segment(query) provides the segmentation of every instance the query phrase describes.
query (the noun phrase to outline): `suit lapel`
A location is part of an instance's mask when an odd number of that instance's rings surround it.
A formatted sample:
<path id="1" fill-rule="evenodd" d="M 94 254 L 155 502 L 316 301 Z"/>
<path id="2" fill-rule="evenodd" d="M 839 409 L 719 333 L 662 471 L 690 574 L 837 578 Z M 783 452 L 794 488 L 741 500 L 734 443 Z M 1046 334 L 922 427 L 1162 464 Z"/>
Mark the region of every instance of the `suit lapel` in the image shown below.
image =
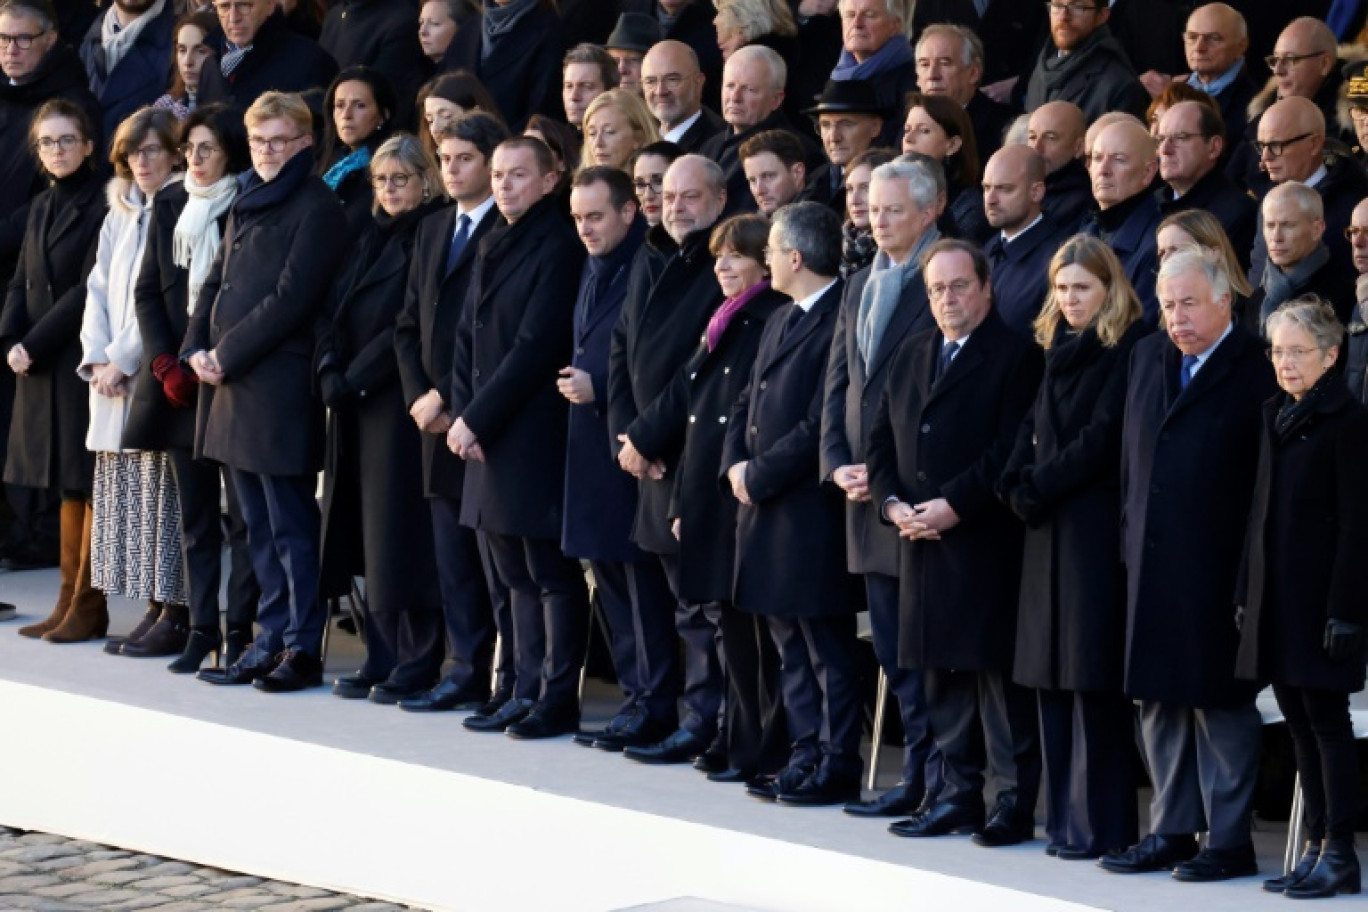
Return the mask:
<path id="1" fill-rule="evenodd" d="M 406 267 L 408 259 L 401 244 L 386 244 L 380 252 L 380 256 L 364 273 L 349 297 L 356 297 L 362 290 L 385 281 Z"/>
<path id="2" fill-rule="evenodd" d="M 1215 349 L 1192 377 L 1186 389 L 1178 390 L 1181 365 L 1181 356 L 1175 346 L 1169 346 L 1164 358 L 1165 390 L 1176 392 L 1176 397 L 1168 400 L 1172 402 L 1165 420 L 1166 424 L 1210 392 L 1231 370 L 1235 359 L 1246 340 L 1237 337 L 1237 332 L 1232 330 L 1231 334 L 1217 345 Z"/>
<path id="3" fill-rule="evenodd" d="M 875 356 L 871 359 L 868 370 L 868 377 L 874 377 L 884 365 L 927 307 L 927 303 L 924 282 L 917 276 L 900 300 L 875 352 Z"/>

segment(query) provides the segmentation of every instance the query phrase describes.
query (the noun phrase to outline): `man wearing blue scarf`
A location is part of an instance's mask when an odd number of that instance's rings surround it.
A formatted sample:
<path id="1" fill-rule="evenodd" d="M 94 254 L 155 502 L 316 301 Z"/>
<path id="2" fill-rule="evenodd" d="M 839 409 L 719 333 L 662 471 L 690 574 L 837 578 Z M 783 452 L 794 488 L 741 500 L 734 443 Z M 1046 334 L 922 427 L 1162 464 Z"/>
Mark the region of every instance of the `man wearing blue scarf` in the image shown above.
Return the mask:
<path id="1" fill-rule="evenodd" d="M 906 114 L 905 99 L 907 94 L 917 90 L 914 52 L 905 32 L 904 14 L 899 0 L 840 0 L 838 9 L 841 17 L 843 50 L 829 78 L 835 81 L 866 80 L 876 86 L 878 107 L 891 113 L 874 145 L 898 147 Z"/>

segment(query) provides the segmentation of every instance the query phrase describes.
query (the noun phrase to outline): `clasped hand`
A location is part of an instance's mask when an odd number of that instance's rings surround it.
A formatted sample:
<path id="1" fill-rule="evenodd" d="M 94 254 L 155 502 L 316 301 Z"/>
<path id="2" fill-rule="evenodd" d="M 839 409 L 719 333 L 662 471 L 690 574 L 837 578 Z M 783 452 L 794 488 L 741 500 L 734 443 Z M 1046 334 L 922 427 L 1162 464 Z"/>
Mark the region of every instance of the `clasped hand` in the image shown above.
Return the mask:
<path id="1" fill-rule="evenodd" d="M 916 504 L 910 504 L 900 501 L 890 504 L 885 511 L 886 516 L 898 527 L 900 536 L 912 540 L 940 540 L 942 534 L 958 524 L 959 517 L 943 497 Z"/>

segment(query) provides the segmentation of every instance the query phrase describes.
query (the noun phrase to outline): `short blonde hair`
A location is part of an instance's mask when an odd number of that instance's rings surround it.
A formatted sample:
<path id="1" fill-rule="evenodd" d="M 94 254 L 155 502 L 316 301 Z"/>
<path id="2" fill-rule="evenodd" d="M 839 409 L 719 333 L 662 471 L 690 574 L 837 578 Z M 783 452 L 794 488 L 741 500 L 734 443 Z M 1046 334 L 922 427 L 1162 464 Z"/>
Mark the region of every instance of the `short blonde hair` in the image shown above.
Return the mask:
<path id="1" fill-rule="evenodd" d="M 266 91 L 244 112 L 244 123 L 249 127 L 274 119 L 286 119 L 292 121 L 301 133 L 312 134 L 313 124 L 313 117 L 307 105 L 299 94 L 274 91 Z"/>
<path id="2" fill-rule="evenodd" d="M 1117 256 L 1105 242 L 1089 235 L 1079 234 L 1070 238 L 1057 250 L 1049 265 L 1049 287 L 1043 306 L 1033 325 L 1036 342 L 1046 351 L 1051 347 L 1063 316 L 1055 292 L 1055 280 L 1060 270 L 1073 265 L 1080 266 L 1100 281 L 1106 290 L 1104 301 L 1093 322 L 1098 337 L 1105 348 L 1115 347 L 1129 328 L 1143 316 L 1143 308 Z"/>
<path id="3" fill-rule="evenodd" d="M 749 42 L 771 33 L 787 36 L 796 36 L 798 30 L 796 20 L 786 0 L 716 0 L 718 26 L 717 30 L 720 35 L 728 31 L 740 32 L 745 41 Z"/>
<path id="4" fill-rule="evenodd" d="M 421 181 L 424 191 L 424 200 L 429 199 L 434 193 L 445 194 L 436 162 L 419 139 L 412 134 L 401 132 L 395 134 L 380 145 L 372 156 L 369 166 L 372 175 L 378 166 L 389 160 L 394 160 L 413 173 Z M 374 214 L 380 211 L 379 200 L 377 196 L 372 207 Z"/>
<path id="5" fill-rule="evenodd" d="M 612 107 L 621 112 L 628 122 L 637 140 L 637 150 L 661 139 L 657 122 L 640 96 L 631 91 L 619 88 L 609 90 L 595 97 L 585 111 L 582 123 L 586 137 L 592 117 L 603 108 Z M 588 155 L 581 155 L 580 171 L 594 164 Z"/>

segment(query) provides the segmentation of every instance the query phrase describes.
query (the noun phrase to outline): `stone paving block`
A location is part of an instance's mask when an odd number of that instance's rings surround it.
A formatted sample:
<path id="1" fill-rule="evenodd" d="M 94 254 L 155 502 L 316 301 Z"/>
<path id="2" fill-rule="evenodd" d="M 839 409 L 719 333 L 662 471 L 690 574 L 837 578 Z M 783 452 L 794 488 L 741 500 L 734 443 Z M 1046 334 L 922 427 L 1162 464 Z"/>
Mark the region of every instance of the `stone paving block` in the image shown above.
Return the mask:
<path id="1" fill-rule="evenodd" d="M 114 858 L 131 858 L 134 854 L 128 851 L 107 847 L 101 847 L 87 853 L 86 857 L 93 861 L 104 860 Z"/>
<path id="2" fill-rule="evenodd" d="M 148 877 L 146 871 L 134 872 L 144 876 L 136 884 L 138 889 L 161 892 L 168 888 L 172 888 L 187 885 L 192 885 L 202 887 L 207 891 L 214 889 L 193 876 L 188 874 L 155 876 Z"/>
<path id="3" fill-rule="evenodd" d="M 7 895 L 0 892 L 0 909 L 9 910 L 26 910 L 26 912 L 86 912 L 86 908 L 73 905 L 65 901 L 25 894 Z"/>
<path id="4" fill-rule="evenodd" d="M 269 885 L 269 889 L 282 895 L 300 899 L 316 898 L 337 895 L 330 891 L 314 887 L 277 882 L 273 882 Z"/>
<path id="5" fill-rule="evenodd" d="M 58 835 L 33 832 L 28 832 L 18 837 L 21 842 L 29 845 L 52 844 L 61 844 L 67 842 L 66 838 Z"/>
<path id="6" fill-rule="evenodd" d="M 143 895 L 134 890 L 114 888 L 108 888 L 92 892 L 79 894 L 70 898 L 70 903 L 92 908 L 103 909 L 115 904 L 137 898 Z"/>
<path id="7" fill-rule="evenodd" d="M 329 896 L 296 900 L 260 907 L 263 912 L 321 912 L 329 912 L 350 907 L 355 902 L 351 897 L 335 894 Z"/>
<path id="8" fill-rule="evenodd" d="M 52 858 L 72 856 L 81 854 L 80 849 L 73 849 L 67 844 L 39 844 L 37 845 L 17 845 L 13 848 L 0 853 L 6 860 L 29 863 L 40 862 Z"/>
<path id="9" fill-rule="evenodd" d="M 134 869 L 142 866 L 129 856 L 120 858 L 112 858 L 94 861 L 76 868 L 69 869 L 63 873 L 67 879 L 86 879 L 101 874 Z"/>
<path id="10" fill-rule="evenodd" d="M 407 912 L 409 907 L 385 902 L 362 902 L 361 904 L 349 907 L 348 912 Z"/>
<path id="11" fill-rule="evenodd" d="M 239 908 L 246 909 L 255 908 L 266 903 L 279 901 L 281 897 L 268 891 L 256 889 L 240 889 L 221 894 L 207 894 L 200 899 L 228 908 Z"/>
<path id="12" fill-rule="evenodd" d="M 20 874 L 11 876 L 0 878 L 0 893 L 8 894 L 23 893 L 38 887 L 49 886 L 60 882 L 58 877 L 47 874 Z"/>
<path id="13" fill-rule="evenodd" d="M 197 872 L 196 866 L 183 862 L 162 860 L 158 863 L 142 869 L 143 873 L 148 877 L 177 876 L 188 875 Z"/>
<path id="14" fill-rule="evenodd" d="M 187 899 L 197 897 L 203 897 L 217 892 L 213 886 L 196 882 L 157 890 L 160 894 L 179 899 Z"/>
<path id="15" fill-rule="evenodd" d="M 42 887 L 34 888 L 31 892 L 37 895 L 59 899 L 70 899 L 81 894 L 99 892 L 103 892 L 105 888 L 100 886 L 81 881 L 79 882 L 64 882 Z"/>
<path id="16" fill-rule="evenodd" d="M 139 869 L 124 870 L 98 873 L 85 878 L 93 883 L 114 886 L 137 885 L 146 878 L 144 872 Z"/>
<path id="17" fill-rule="evenodd" d="M 208 880 L 215 888 L 227 891 L 246 888 L 255 888 L 265 883 L 262 878 L 244 875 L 232 875 L 225 879 L 217 880 Z"/>
<path id="18" fill-rule="evenodd" d="M 219 907 L 196 900 L 186 900 L 153 907 L 156 912 L 215 912 Z"/>
<path id="19" fill-rule="evenodd" d="M 164 908 L 175 901 L 161 894 L 147 894 L 131 900 L 113 905 L 101 912 L 140 912 L 140 910 L 156 910 Z"/>
<path id="20" fill-rule="evenodd" d="M 81 855 L 56 857 L 33 863 L 31 866 L 34 871 L 41 872 L 52 872 L 66 870 L 86 864 L 86 860 Z"/>
<path id="21" fill-rule="evenodd" d="M 29 872 L 33 869 L 28 865 L 9 861 L 8 859 L 0 858 L 0 878 Z"/>

